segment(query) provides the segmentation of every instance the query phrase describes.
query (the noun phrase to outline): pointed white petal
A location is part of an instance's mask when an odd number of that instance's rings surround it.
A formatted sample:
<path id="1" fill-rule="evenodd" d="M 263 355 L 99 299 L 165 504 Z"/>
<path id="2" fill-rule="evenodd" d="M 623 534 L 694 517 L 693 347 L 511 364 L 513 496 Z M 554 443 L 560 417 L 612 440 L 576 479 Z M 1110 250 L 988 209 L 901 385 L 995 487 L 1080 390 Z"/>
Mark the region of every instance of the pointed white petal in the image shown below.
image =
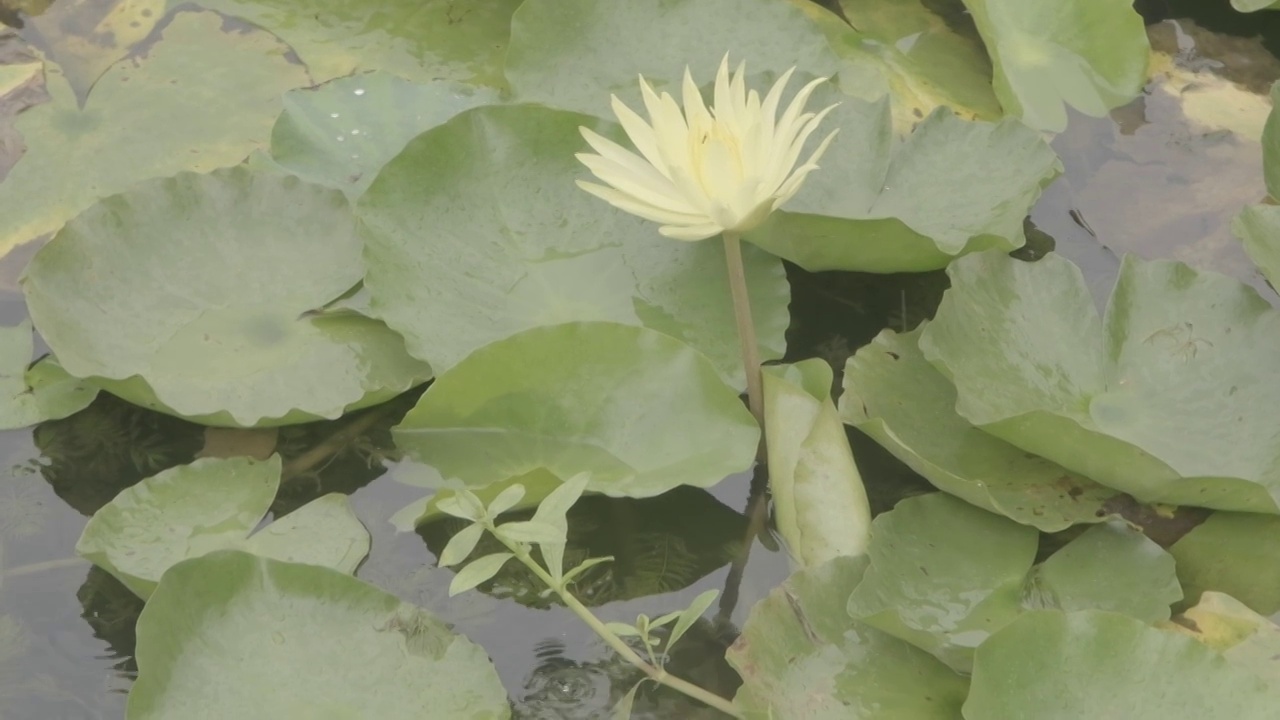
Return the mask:
<path id="1" fill-rule="evenodd" d="M 662 174 L 666 175 L 666 168 L 657 149 L 655 133 L 651 125 L 613 95 L 611 104 L 616 117 L 632 142 L 647 161 L 655 167 Z"/>
<path id="2" fill-rule="evenodd" d="M 723 228 L 711 222 L 694 225 L 667 225 L 659 228 L 659 233 L 666 237 L 678 240 L 689 241 L 698 241 L 712 237 L 722 232 Z"/>
<path id="3" fill-rule="evenodd" d="M 690 213 L 695 211 L 671 182 L 646 165 L 648 172 L 639 172 L 633 168 L 620 166 L 608 159 L 597 155 L 579 154 L 576 157 L 591 170 L 596 177 L 619 191 L 633 196 L 642 202 L 673 212 Z"/>
<path id="4" fill-rule="evenodd" d="M 703 216 L 672 212 L 643 202 L 631 196 L 612 188 L 577 179 L 576 184 L 585 191 L 624 211 L 648 220 L 662 224 L 689 225 L 706 222 L 707 218 Z"/>

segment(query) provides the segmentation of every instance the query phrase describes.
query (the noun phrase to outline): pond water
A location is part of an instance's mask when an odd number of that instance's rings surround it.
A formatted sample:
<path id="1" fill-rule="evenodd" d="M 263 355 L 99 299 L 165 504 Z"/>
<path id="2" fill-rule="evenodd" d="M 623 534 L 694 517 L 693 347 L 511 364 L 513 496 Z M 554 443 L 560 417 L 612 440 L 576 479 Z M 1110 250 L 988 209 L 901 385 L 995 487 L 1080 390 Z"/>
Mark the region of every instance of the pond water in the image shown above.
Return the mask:
<path id="1" fill-rule="evenodd" d="M 105 395 L 79 415 L 30 430 L 0 434 L 0 718 L 121 718 L 133 674 L 134 623 L 143 604 L 115 579 L 77 559 L 73 548 L 89 515 L 125 486 L 167 467 L 188 462 L 208 444 L 224 440 L 187 423 L 129 407 Z M 1277 301 L 1224 228 L 1231 213 L 1263 196 L 1260 149 L 1249 128 L 1229 127 L 1195 116 L 1167 90 L 1153 87 L 1145 97 L 1101 120 L 1074 115 L 1069 130 L 1054 141 L 1067 173 L 1047 191 L 1031 216 L 1037 233 L 1027 253 L 1054 247 L 1082 267 L 1100 303 L 1106 298 L 1122 253 L 1176 258 L 1238 276 Z M 578 620 L 560 607 L 543 608 L 517 575 L 503 576 L 491 594 L 470 593 L 450 600 L 446 591 L 452 573 L 433 564 L 448 527 L 398 534 L 385 518 L 422 494 L 394 480 L 386 470 L 394 461 L 387 430 L 412 403 L 408 398 L 339 421 L 230 439 L 267 444 L 290 460 L 329 446 L 285 487 L 272 510 L 280 514 L 334 489 L 350 493 L 355 510 L 373 536 L 373 550 L 357 575 L 437 614 L 489 652 L 521 718 L 597 718 L 636 678 Z M 706 492 L 687 488 L 649 501 L 594 499 L 578 507 L 570 525 L 593 554 L 619 556 L 615 574 L 603 574 L 591 585 L 603 619 L 630 621 L 641 611 L 654 616 L 685 605 L 705 588 L 725 588 L 745 530 L 751 477 L 733 476 Z M 850 273 L 808 273 L 789 267 L 793 298 L 788 360 L 819 356 L 840 368 L 848 355 L 884 327 L 909 328 L 931 313 L 946 286 L 945 275 L 867 276 Z M 1271 54 L 1280 35 L 1275 14 L 1235 15 L 1206 11 L 1202 2 L 1139 2 L 1149 20 L 1192 17 L 1190 22 L 1152 26 L 1153 41 L 1169 44 L 1188 68 L 1227 78 L 1222 89 L 1264 98 L 1235 120 L 1253 122 L 1248 112 L 1266 112 L 1265 88 L 1280 75 L 1280 63 Z M 690 635 L 673 668 L 717 692 L 731 695 L 736 677 L 721 658 L 750 607 L 789 574 L 785 554 L 755 542 L 740 579 L 737 604 L 718 623 L 704 622 Z M 877 512 L 929 486 L 852 429 L 850 436 Z M 30 252 L 19 251 L 0 262 L 0 325 L 14 325 L 27 314 L 15 281 Z M 642 699 L 635 717 L 686 718 L 699 716 L 677 696 L 658 692 Z M 364 430 L 346 438 L 342 430 L 358 422 Z M 1272 45 L 1249 38 L 1263 32 Z"/>

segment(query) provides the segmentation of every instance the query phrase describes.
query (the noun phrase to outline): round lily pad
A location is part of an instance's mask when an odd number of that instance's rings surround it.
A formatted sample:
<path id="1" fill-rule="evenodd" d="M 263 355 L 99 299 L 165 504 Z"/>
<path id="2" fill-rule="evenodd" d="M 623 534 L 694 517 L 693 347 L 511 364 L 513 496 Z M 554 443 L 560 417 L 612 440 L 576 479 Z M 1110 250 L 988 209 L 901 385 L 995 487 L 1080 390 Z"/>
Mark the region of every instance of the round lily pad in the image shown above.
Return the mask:
<path id="1" fill-rule="evenodd" d="M 31 262 L 22 282 L 34 323 L 71 375 L 92 379 L 128 401 L 212 425 L 258 426 L 338 417 L 343 411 L 388 399 L 430 376 L 429 367 L 407 355 L 402 339 L 380 322 L 351 313 L 322 314 L 314 312 L 350 289 L 362 278 L 361 247 L 348 203 L 339 191 L 311 185 L 293 177 L 240 168 L 205 175 L 189 173 L 143 183 L 102 201 L 70 222 Z"/>

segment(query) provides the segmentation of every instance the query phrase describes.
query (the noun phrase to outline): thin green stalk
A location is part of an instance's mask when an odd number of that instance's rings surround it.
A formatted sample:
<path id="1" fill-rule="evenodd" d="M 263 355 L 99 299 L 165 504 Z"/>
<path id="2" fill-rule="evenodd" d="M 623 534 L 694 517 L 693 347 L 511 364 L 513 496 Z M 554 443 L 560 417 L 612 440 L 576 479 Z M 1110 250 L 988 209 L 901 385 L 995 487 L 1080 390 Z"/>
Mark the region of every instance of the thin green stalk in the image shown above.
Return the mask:
<path id="1" fill-rule="evenodd" d="M 551 576 L 521 544 L 509 542 L 494 531 L 494 527 L 491 521 L 486 528 L 505 545 L 521 563 L 527 567 L 548 587 L 554 590 L 567 607 L 624 659 L 641 670 L 653 681 L 667 686 L 735 718 L 743 718 L 741 712 L 728 700 L 667 672 L 662 668 L 646 661 L 601 621 L 584 605 Z"/>
<path id="2" fill-rule="evenodd" d="M 729 281 L 747 384 L 749 409 L 764 431 L 764 418 L 762 384 L 758 346 L 750 306 L 739 234 L 724 232 L 723 237 Z M 761 444 L 762 454 L 764 445 L 763 440 Z"/>
<path id="3" fill-rule="evenodd" d="M 78 557 L 70 557 L 12 567 L 0 570 L 0 577 L 10 578 L 25 575 L 66 568 L 76 568 L 88 565 L 88 561 Z"/>

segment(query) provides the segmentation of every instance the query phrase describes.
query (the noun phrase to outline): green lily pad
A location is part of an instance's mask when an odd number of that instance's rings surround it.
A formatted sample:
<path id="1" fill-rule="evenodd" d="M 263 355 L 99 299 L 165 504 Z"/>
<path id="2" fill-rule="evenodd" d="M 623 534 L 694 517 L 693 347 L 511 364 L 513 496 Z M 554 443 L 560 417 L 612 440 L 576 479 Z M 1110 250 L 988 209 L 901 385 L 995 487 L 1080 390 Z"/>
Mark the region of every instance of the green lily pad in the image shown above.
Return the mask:
<path id="1" fill-rule="evenodd" d="M 353 201 L 369 187 L 380 169 L 414 137 L 473 106 L 498 102 L 497 91 L 444 80 L 419 85 L 381 71 L 335 79 L 319 87 L 293 90 L 283 96 L 284 109 L 272 133 L 270 157 L 278 165 L 307 181 L 340 189 Z"/>
<path id="2" fill-rule="evenodd" d="M 1109 523 L 1091 528 L 1059 550 L 1032 571 L 1024 593 L 1024 606 L 1031 608 L 1055 608 L 1067 611 L 1092 609 L 1117 612 L 1148 622 L 1169 619 L 1172 604 L 1182 599 L 1183 594 L 1171 555 L 1139 531 L 1120 523 Z"/>
<path id="3" fill-rule="evenodd" d="M 1051 3 L 1028 3 L 1023 0 L 964 0 L 988 49 L 994 69 L 994 88 L 1006 111 L 1035 128 L 1057 132 L 1067 127 L 1066 105 L 1098 118 L 1137 96 L 1146 82 L 1150 49 L 1142 17 L 1129 4 L 1107 0 L 1063 0 Z"/>
<path id="4" fill-rule="evenodd" d="M 1024 579 L 1036 556 L 1037 531 L 979 509 L 940 492 L 903 500 L 891 511 L 878 516 L 873 523 L 869 569 L 848 600 L 848 612 L 856 619 L 924 649 L 960 672 L 969 671 L 974 648 L 1023 611 L 1020 604 Z"/>
<path id="5" fill-rule="evenodd" d="M 239 167 L 204 175 L 188 173 L 138 184 L 125 193 L 105 199 L 72 221 L 32 259 L 23 282 L 32 318 L 68 373 L 83 377 L 132 402 L 213 425 L 269 425 L 336 417 L 346 410 L 386 400 L 431 376 L 428 367 L 406 355 L 403 340 L 379 322 L 352 313 L 312 314 L 359 282 L 363 273 L 354 218 L 342 193 L 288 177 Z"/>
<path id="6" fill-rule="evenodd" d="M 963 121 L 943 107 L 933 112 L 901 143 L 893 138 L 887 98 L 873 104 L 847 97 L 824 123 L 840 130 L 817 170 L 811 174 L 798 195 L 757 229 L 745 235 L 748 240 L 808 270 L 856 270 L 881 273 L 934 270 L 945 266 L 958 255 L 993 248 L 1009 251 L 1025 244 L 1023 224 L 1031 206 L 1063 167 L 1040 134 L 1012 119 L 995 123 Z"/>
<path id="7" fill-rule="evenodd" d="M 31 359 L 34 347 L 31 322 L 25 321 L 14 327 L 0 327 L 0 430 L 16 429 L 66 417 L 86 408 L 97 395 L 98 387 L 68 375 L 51 357 L 31 365 Z"/>
<path id="8" fill-rule="evenodd" d="M 792 67 L 820 76 L 830 76 L 839 64 L 818 27 L 797 4 L 767 0 L 670 0 L 660 3 L 637 0 L 526 0 L 512 18 L 505 73 L 517 99 L 613 119 L 609 96 L 614 93 L 634 108 L 642 107 L 636 74 L 643 75 L 659 91 L 677 89 L 687 66 L 698 82 L 710 82 L 727 51 L 733 64 L 748 58 L 750 71 L 780 73 Z"/>
<path id="9" fill-rule="evenodd" d="M 992 88 L 992 66 L 985 49 L 975 34 L 958 32 L 952 18 L 945 17 L 931 8 L 937 4 L 921 0 L 840 0 L 839 5 L 852 26 L 842 21 L 828 33 L 828 40 L 836 54 L 856 64 L 872 64 L 894 100 L 895 127 L 904 130 L 940 106 L 946 106 L 967 119 L 997 120 L 1005 114 Z M 841 71 L 842 88 L 850 71 L 846 68 Z"/>
<path id="10" fill-rule="evenodd" d="M 954 381 L 958 393 L 957 412 L 975 425 L 1013 444 L 1145 501 L 1277 513 L 1275 496 L 1280 494 L 1280 449 L 1273 431 L 1274 408 L 1280 405 L 1280 383 L 1269 369 L 1280 352 L 1280 316 L 1252 289 L 1226 276 L 1198 272 L 1180 263 L 1125 258 L 1105 321 L 1099 319 L 1081 272 L 1067 260 L 1052 254 L 1035 263 L 1023 263 L 995 252 L 961 258 L 948 269 L 953 285 L 918 343 L 926 358 Z"/>
<path id="11" fill-rule="evenodd" d="M 917 344 L 925 323 L 904 335 L 886 329 L 847 361 L 840 405 L 841 419 L 862 431 L 935 486 L 970 503 L 1045 532 L 1057 532 L 1075 524 L 1097 522 L 1107 517 L 1106 502 L 1119 493 L 1020 449 L 978 429 L 955 412 L 956 390 L 949 380 L 925 360 Z"/>
<path id="12" fill-rule="evenodd" d="M 970 692 L 963 709 L 966 720 L 1005 720 L 1009 718 L 1035 718 L 1039 720 L 1072 720 L 1115 717 L 1131 720 L 1162 720 L 1175 717 L 1211 720 L 1263 719 L 1273 717 L 1280 698 L 1280 686 L 1271 685 L 1202 644 L 1182 634 L 1158 629 L 1123 615 L 1098 611 L 1074 612 L 1038 611 L 1027 613 L 991 637 L 977 650 Z"/>
<path id="13" fill-rule="evenodd" d="M 137 624 L 138 677 L 129 695 L 127 720 L 262 718 L 311 718 L 330 720 L 361 718 L 417 718 L 423 720 L 504 720 L 511 716 L 507 695 L 484 649 L 451 632 L 447 625 L 426 611 L 345 574 L 322 567 L 281 562 L 236 551 L 222 551 L 180 563 L 169 571 L 144 609 Z"/>
<path id="14" fill-rule="evenodd" d="M 1231 226 L 1232 231 L 1242 242 L 1245 250 L 1253 262 L 1267 279 L 1273 288 L 1280 288 L 1280 206 L 1262 205 L 1255 205 L 1244 208 L 1233 220 Z"/>
<path id="15" fill-rule="evenodd" d="M 1176 560 L 1179 577 L 1185 587 L 1188 599 L 1194 600 L 1207 591 L 1223 591 L 1243 602 L 1255 611 L 1270 615 L 1280 611 L 1280 517 L 1245 513 L 1217 512 L 1170 547 L 1169 551 Z"/>
<path id="16" fill-rule="evenodd" d="M 733 701 L 749 720 L 776 718 L 845 718 L 851 720 L 936 720 L 957 720 L 967 687 L 966 681 L 927 653 L 849 617 L 845 611 L 846 600 L 866 569 L 866 559 L 843 557 L 793 574 L 786 582 L 753 607 L 741 635 L 725 656 L 745 681 Z"/>
<path id="17" fill-rule="evenodd" d="M 871 516 L 867 495 L 840 419 L 830 397 L 833 372 L 825 360 L 815 358 L 791 365 L 766 367 L 762 373 L 770 486 L 777 526 L 793 560 L 801 567 L 813 567 L 839 556 L 864 555 L 869 540 Z"/>
<path id="18" fill-rule="evenodd" d="M 574 186 L 585 170 L 573 155 L 586 147 L 577 129 L 583 124 L 621 141 L 621 128 L 580 115 L 530 105 L 480 107 L 463 113 L 418 137 L 385 167 L 357 205 L 365 238 L 371 311 L 405 336 L 411 354 L 429 361 L 438 373 L 449 369 L 478 347 L 530 328 L 566 322 L 602 320 L 650 327 L 686 341 L 713 359 L 722 374 L 742 387 L 744 380 L 722 245 L 717 242 L 688 243 L 661 238 L 654 224 L 613 208 Z M 762 357 L 777 358 L 784 352 L 790 290 L 780 260 L 758 251 L 743 254 Z"/>
<path id="19" fill-rule="evenodd" d="M 316 83 L 362 71 L 383 70 L 414 81 L 453 80 L 498 87 L 502 85 L 501 67 L 512 15 L 521 0 L 391 0 L 379 4 L 373 13 L 367 5 L 349 0 L 201 0 L 200 6 L 248 21 L 282 39 L 304 64 Z M 188 0 L 168 0 L 169 9 L 185 6 Z"/>
<path id="20" fill-rule="evenodd" d="M 82 101 L 96 81 L 107 69 L 132 51 L 149 36 L 165 14 L 165 0 L 133 0 L 129 2 L 100 3 L 93 0 L 71 0 L 51 4 L 40 13 L 27 13 L 23 34 L 46 51 L 47 56 L 54 62 Z"/>
<path id="21" fill-rule="evenodd" d="M 1269 194 L 1273 197 L 1280 197 L 1280 116 L 1275 109 L 1280 98 L 1280 81 L 1271 85 L 1270 94 L 1272 109 L 1264 123 L 1261 138 L 1263 154 L 1263 166 L 1265 183 Z"/>
<path id="22" fill-rule="evenodd" d="M 1167 628 L 1188 634 L 1223 655 L 1231 664 L 1249 669 L 1256 675 L 1274 686 L 1280 683 L 1280 627 L 1267 618 L 1259 614 L 1231 596 L 1215 592 L 1205 592 L 1197 605 L 1186 610 L 1180 618 L 1168 624 Z"/>
<path id="23" fill-rule="evenodd" d="M 1272 9 L 1280 7 L 1280 3 L 1275 0 L 1231 0 L 1232 7 L 1238 11 L 1243 12 L 1253 12 L 1266 9 Z"/>
<path id="24" fill-rule="evenodd" d="M 759 436 L 758 427 L 734 390 L 724 384 L 707 358 L 674 338 L 652 330 L 611 323 L 581 322 L 529 330 L 479 349 L 455 368 L 439 376 L 393 433 L 397 447 L 413 459 L 433 465 L 443 476 L 476 488 L 541 469 L 564 479 L 585 471 L 592 475 L 589 490 L 613 496 L 648 497 L 685 484 L 704 488 L 752 465 Z M 651 411 L 656 398 L 661 398 L 662 412 Z"/>
<path id="25" fill-rule="evenodd" d="M 199 459 L 189 465 L 172 468 L 128 488 L 92 516 L 76 546 L 76 552 L 113 575 L 143 599 L 150 597 L 166 572 L 180 561 L 225 549 L 241 549 L 282 560 L 329 567 L 352 574 L 370 549 L 370 535 L 351 510 L 347 496 L 336 493 L 320 497 L 250 536 L 272 504 L 280 484 L 281 460 L 276 454 L 263 463 L 249 458 Z"/>
<path id="26" fill-rule="evenodd" d="M 184 12 L 177 15 L 145 56 L 116 63 L 99 79 L 82 110 L 68 81 L 51 69 L 46 74 L 46 86 L 52 100 L 21 113 L 14 121 L 28 148 L 0 186 L 0 257 L 17 245 L 54 230 L 96 201 L 146 179 L 169 176 L 184 170 L 203 172 L 238 163 L 251 151 L 265 143 L 280 109 L 280 93 L 309 82 L 303 69 L 285 58 L 286 48 L 270 35 L 256 30 L 223 32 L 221 17 L 213 13 Z"/>

